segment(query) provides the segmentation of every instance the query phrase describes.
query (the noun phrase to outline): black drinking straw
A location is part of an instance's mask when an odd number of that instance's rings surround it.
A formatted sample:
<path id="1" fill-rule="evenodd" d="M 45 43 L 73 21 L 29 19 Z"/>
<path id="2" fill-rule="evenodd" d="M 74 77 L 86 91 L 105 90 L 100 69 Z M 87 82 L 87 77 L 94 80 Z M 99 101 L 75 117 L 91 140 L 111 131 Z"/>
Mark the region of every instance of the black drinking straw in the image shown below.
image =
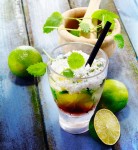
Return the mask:
<path id="1" fill-rule="evenodd" d="M 95 45 L 87 61 L 85 66 L 88 64 L 91 66 L 99 50 L 101 46 L 108 31 L 111 25 L 112 24 L 108 21 L 107 21 L 105 26 L 101 34 L 100 35 L 100 36 Z"/>

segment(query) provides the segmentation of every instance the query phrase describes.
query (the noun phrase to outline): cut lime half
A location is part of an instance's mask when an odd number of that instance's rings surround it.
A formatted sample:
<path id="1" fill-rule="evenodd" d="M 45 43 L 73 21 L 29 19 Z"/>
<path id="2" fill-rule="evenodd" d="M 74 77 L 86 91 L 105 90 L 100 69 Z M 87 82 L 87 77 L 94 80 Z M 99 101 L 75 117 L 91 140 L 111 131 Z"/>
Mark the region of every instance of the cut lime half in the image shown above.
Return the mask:
<path id="1" fill-rule="evenodd" d="M 94 121 L 94 127 L 97 134 L 100 139 L 104 144 L 109 145 L 114 145 L 118 140 L 120 136 L 120 125 L 118 119 L 116 117 L 110 110 L 106 109 L 101 109 L 95 114 Z"/>

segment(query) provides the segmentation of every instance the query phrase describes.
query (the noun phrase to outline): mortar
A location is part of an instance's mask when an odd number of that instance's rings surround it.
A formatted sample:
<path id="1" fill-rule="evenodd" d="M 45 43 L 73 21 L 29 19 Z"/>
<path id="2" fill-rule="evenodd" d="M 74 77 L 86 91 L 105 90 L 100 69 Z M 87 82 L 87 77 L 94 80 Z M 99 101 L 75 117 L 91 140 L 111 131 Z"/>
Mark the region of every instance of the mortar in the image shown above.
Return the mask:
<path id="1" fill-rule="evenodd" d="M 78 27 L 78 22 L 75 20 L 65 19 L 61 26 L 60 26 L 58 30 L 59 38 L 59 43 L 62 44 L 68 42 L 80 42 L 89 43 L 95 45 L 96 41 L 97 43 L 97 38 L 87 38 L 82 36 L 78 37 L 73 35 L 66 30 L 62 30 L 62 28 L 72 28 L 77 29 Z M 103 49 L 106 53 L 109 56 L 107 57 L 111 57 L 113 54 L 115 50 L 116 46 L 116 45 L 113 39 L 113 36 L 120 33 L 121 31 L 121 27 L 119 22 L 116 18 L 115 21 L 115 27 L 111 34 L 107 36 L 106 37 L 101 47 L 101 49 Z M 84 17 L 85 14 L 87 10 L 87 7 L 78 7 L 80 8 L 75 8 L 67 11 L 63 13 L 63 16 L 66 17 L 80 18 Z"/>

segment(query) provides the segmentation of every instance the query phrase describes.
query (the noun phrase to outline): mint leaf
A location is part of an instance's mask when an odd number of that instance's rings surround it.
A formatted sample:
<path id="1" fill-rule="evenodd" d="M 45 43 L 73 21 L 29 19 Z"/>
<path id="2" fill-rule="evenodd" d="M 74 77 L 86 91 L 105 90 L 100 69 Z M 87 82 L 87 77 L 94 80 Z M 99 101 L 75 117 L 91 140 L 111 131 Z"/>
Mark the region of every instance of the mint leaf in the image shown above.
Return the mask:
<path id="1" fill-rule="evenodd" d="M 62 90 L 64 91 L 60 91 L 59 94 L 66 94 L 70 93 L 66 90 Z"/>
<path id="2" fill-rule="evenodd" d="M 69 78 L 73 78 L 74 76 L 74 75 L 73 71 L 69 68 L 66 69 L 62 72 L 65 77 Z"/>
<path id="3" fill-rule="evenodd" d="M 71 69 L 77 69 L 83 66 L 85 62 L 85 60 L 83 56 L 79 53 L 77 52 L 73 52 L 69 57 L 68 55 L 68 60 L 67 60 L 69 65 Z"/>
<path id="4" fill-rule="evenodd" d="M 83 90 L 82 88 L 81 93 L 92 95 L 94 91 L 95 90 L 91 90 L 88 88 L 84 89 Z"/>
<path id="5" fill-rule="evenodd" d="M 32 65 L 30 65 L 27 69 L 28 73 L 34 76 L 34 77 L 38 77 L 44 75 L 46 71 L 46 66 L 48 65 L 42 62 Z"/>
<path id="6" fill-rule="evenodd" d="M 115 23 L 114 19 L 117 18 L 118 18 L 120 17 L 116 14 L 112 12 L 107 10 L 102 9 L 100 10 L 95 11 L 92 15 L 92 19 L 97 19 L 101 21 L 102 23 L 102 27 L 104 27 L 107 21 L 111 22 L 112 24 L 110 28 L 113 29 L 114 29 Z"/>
<path id="7" fill-rule="evenodd" d="M 62 14 L 59 12 L 53 12 L 50 17 L 49 16 L 45 23 L 43 27 L 43 32 L 45 33 L 49 33 L 55 29 L 57 27 L 58 28 L 62 22 L 63 20 Z"/>
<path id="8" fill-rule="evenodd" d="M 82 32 L 86 33 L 90 33 L 90 25 L 88 23 L 82 22 L 79 24 L 80 29 L 81 27 Z"/>
<path id="9" fill-rule="evenodd" d="M 122 35 L 120 34 L 116 34 L 114 37 L 114 41 L 115 41 L 118 47 L 118 48 L 122 49 L 124 46 L 124 39 Z"/>
<path id="10" fill-rule="evenodd" d="M 70 33 L 75 36 L 80 37 L 80 31 L 78 30 L 71 30 Z"/>
<path id="11" fill-rule="evenodd" d="M 103 16 L 102 25 L 102 29 L 103 29 L 107 21 L 110 21 L 108 22 L 112 23 L 111 27 L 109 28 L 113 30 L 115 25 L 114 17 L 113 19 L 112 16 L 110 16 L 106 14 L 104 15 Z"/>
<path id="12" fill-rule="evenodd" d="M 50 86 L 52 94 L 54 98 L 55 101 L 57 99 L 57 95 L 55 90 L 51 87 Z"/>

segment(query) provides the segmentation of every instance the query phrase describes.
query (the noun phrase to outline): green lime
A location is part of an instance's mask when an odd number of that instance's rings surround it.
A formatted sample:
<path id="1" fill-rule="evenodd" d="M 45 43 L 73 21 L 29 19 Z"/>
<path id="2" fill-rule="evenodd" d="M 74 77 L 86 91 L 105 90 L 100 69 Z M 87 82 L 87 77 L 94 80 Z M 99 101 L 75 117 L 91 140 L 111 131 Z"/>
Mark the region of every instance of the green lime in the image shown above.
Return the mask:
<path id="1" fill-rule="evenodd" d="M 128 99 L 128 91 L 125 85 L 121 82 L 116 80 L 109 79 L 105 81 L 103 92 L 99 103 L 98 105 L 98 109 L 105 108 L 109 109 L 110 110 L 115 113 L 116 112 L 120 111 L 121 110 L 127 105 Z"/>
<path id="2" fill-rule="evenodd" d="M 97 141 L 99 142 L 100 141 L 98 136 L 95 130 L 94 125 L 94 116 L 96 115 L 93 115 L 89 123 L 89 132 L 92 137 Z"/>
<path id="3" fill-rule="evenodd" d="M 94 128 L 100 140 L 105 144 L 110 145 L 114 145 L 118 140 L 120 136 L 120 125 L 118 119 L 116 117 L 110 110 L 106 109 L 100 109 L 100 110 L 96 112 L 94 119 Z"/>
<path id="4" fill-rule="evenodd" d="M 10 69 L 13 74 L 20 77 L 24 77 L 29 76 L 29 75 L 26 69 L 31 65 L 36 64 L 34 63 L 42 62 L 42 58 L 39 52 L 34 48 L 30 46 L 20 46 L 15 49 L 11 51 L 8 57 L 8 64 Z"/>

